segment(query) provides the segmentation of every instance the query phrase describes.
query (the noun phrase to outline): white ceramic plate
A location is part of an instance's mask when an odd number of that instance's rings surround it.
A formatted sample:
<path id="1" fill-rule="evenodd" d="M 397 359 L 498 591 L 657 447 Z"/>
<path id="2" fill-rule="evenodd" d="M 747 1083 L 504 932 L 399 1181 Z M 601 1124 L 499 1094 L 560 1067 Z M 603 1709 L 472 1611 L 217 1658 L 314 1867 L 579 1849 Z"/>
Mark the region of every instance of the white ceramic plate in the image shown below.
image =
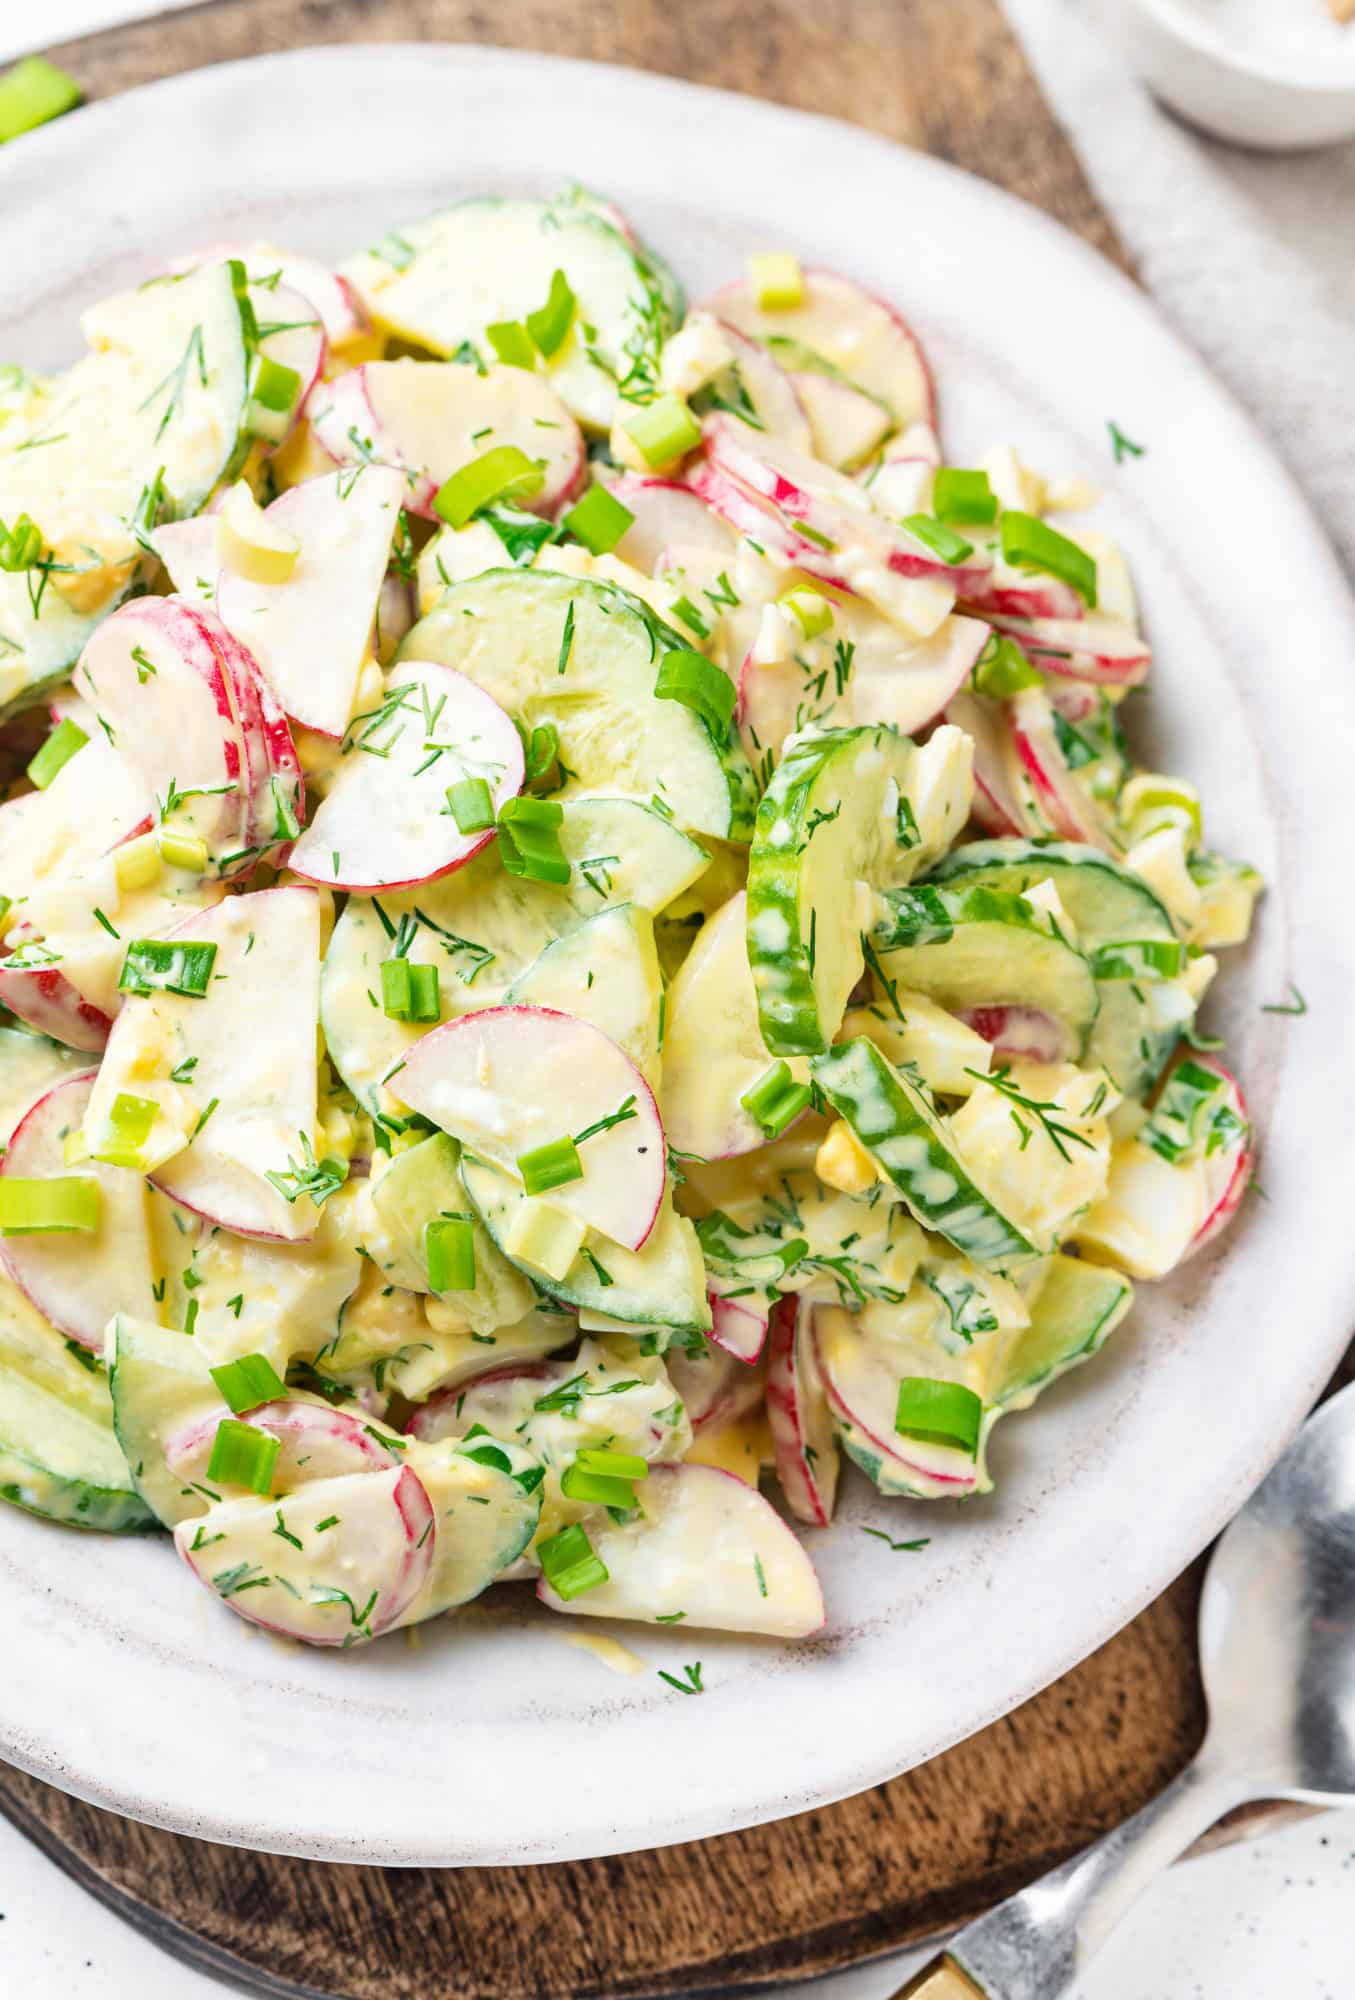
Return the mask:
<path id="1" fill-rule="evenodd" d="M 1 354 L 41 366 L 73 353 L 77 308 L 191 245 L 254 230 L 335 255 L 455 195 L 482 188 L 544 191 L 568 175 L 612 192 L 700 297 L 756 247 L 782 247 L 849 272 L 903 306 L 936 365 L 952 461 L 1010 438 L 1039 466 L 1107 481 L 1105 519 L 1131 550 L 1158 656 L 1153 694 L 1129 711 L 1139 749 L 1200 781 L 1212 839 L 1256 862 L 1274 884 L 1251 952 L 1230 957 L 1213 1017 L 1226 1029 L 1264 1136 L 1264 1187 L 1222 1246 L 1143 1299 L 1107 1354 L 997 1433 L 995 1497 L 957 1509 L 887 1506 L 854 1480 L 838 1525 L 815 1540 L 830 1612 L 824 1637 L 792 1647 L 623 1628 L 650 1670 L 627 1682 L 561 1641 L 589 1625 L 551 1619 L 515 1589 L 402 1643 L 341 1655 L 286 1649 L 227 1615 L 184 1577 L 162 1541 L 85 1538 L 1 1509 L 0 1753 L 96 1802 L 191 1834 L 335 1860 L 454 1865 L 552 1861 L 717 1834 L 851 1794 L 934 1754 L 1038 1690 L 1128 1621 L 1207 1542 L 1261 1476 L 1324 1383 L 1355 1318 L 1350 1201 L 1355 1185 L 1355 1043 L 1345 1029 L 1355 978 L 1349 847 L 1355 617 L 1321 533 L 1261 439 L 1131 284 L 1045 218 L 975 180 L 844 126 L 643 75 L 512 54 L 434 47 L 359 48 L 290 54 L 198 73 L 83 112 L 0 156 Z M 1149 452 L 1117 473 L 1106 446 L 1110 417 Z M 701 1659 L 705 1697 L 676 1694 L 656 1673 Z M 1305 1019 L 1262 1014 L 1293 977 L 1309 999 Z M 870 1521 L 931 1544 L 901 1555 L 860 1531 Z"/>

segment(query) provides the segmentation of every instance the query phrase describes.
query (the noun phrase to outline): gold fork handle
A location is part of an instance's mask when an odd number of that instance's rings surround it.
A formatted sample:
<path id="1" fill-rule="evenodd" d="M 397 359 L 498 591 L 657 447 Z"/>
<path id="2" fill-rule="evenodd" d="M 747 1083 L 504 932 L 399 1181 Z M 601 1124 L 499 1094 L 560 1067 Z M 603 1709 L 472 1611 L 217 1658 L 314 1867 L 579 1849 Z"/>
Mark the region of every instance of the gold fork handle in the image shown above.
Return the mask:
<path id="1" fill-rule="evenodd" d="M 943 1953 L 920 1972 L 894 1996 L 894 2000 L 986 2000 L 986 1996 L 953 1959 Z"/>

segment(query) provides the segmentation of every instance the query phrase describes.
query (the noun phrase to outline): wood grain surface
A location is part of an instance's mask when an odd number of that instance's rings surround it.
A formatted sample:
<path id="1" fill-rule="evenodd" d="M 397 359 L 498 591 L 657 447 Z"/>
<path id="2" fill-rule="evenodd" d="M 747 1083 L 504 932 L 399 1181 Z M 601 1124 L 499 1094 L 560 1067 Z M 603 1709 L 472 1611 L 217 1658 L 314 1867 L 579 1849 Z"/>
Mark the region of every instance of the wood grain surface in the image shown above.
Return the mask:
<path id="1" fill-rule="evenodd" d="M 220 1848 L 133 1824 L 0 1766 L 0 1808 L 77 1879 L 170 1949 L 257 1992 L 364 2000 L 577 2000 L 740 1991 L 826 1972 L 957 1924 L 1063 1859 L 1146 1802 L 1193 1754 L 1205 1719 L 1193 1647 L 1198 1564 L 1125 1632 L 1023 1708 L 931 1763 L 849 1802 L 717 1840 L 562 1866 L 476 1871 L 401 1871 L 329 1866 Z M 50 52 L 96 98 L 190 68 L 310 43 L 428 39 L 496 44 L 623 63 L 847 118 L 976 171 L 1048 210 L 1118 262 L 1125 257 L 992 0 L 599 0 L 209 0 L 209 4 L 63 45 Z"/>

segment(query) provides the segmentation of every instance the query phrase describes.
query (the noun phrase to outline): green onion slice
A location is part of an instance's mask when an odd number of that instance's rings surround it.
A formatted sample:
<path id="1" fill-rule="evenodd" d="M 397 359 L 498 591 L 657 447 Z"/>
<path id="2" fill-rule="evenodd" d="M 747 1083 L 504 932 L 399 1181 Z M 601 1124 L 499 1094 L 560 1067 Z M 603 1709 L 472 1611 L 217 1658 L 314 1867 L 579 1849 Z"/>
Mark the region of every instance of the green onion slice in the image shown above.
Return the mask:
<path id="1" fill-rule="evenodd" d="M 70 760 L 89 740 L 86 733 L 67 716 L 53 729 L 27 767 L 27 776 L 38 789 L 46 789 Z"/>
<path id="2" fill-rule="evenodd" d="M 649 1462 L 640 1455 L 592 1447 L 583 1447 L 576 1453 L 576 1463 L 588 1471 L 597 1475 L 639 1481 L 647 1479 L 649 1472 Z"/>
<path id="3" fill-rule="evenodd" d="M 594 484 L 584 496 L 564 514 L 562 526 L 596 556 L 610 553 L 620 543 L 635 517 L 604 485 Z"/>
<path id="4" fill-rule="evenodd" d="M 677 701 L 699 716 L 711 734 L 720 741 L 727 737 L 735 706 L 736 692 L 729 676 L 698 652 L 685 650 L 672 650 L 661 659 L 655 686 L 656 696 Z"/>
<path id="5" fill-rule="evenodd" d="M 98 1147 L 91 1150 L 90 1157 L 106 1164 L 141 1170 L 143 1164 L 141 1150 L 152 1129 L 159 1108 L 156 1101 L 118 1092 L 108 1114 L 108 1134 Z"/>
<path id="6" fill-rule="evenodd" d="M 520 795 L 505 802 L 498 817 L 500 859 L 506 871 L 514 876 L 562 885 L 570 881 L 571 865 L 560 844 L 558 829 L 563 821 L 563 808 L 556 802 Z"/>
<path id="7" fill-rule="evenodd" d="M 504 321 L 490 324 L 485 329 L 486 335 L 499 361 L 505 365 L 529 371 L 534 370 L 536 362 L 536 349 L 527 328 L 519 321 Z"/>
<path id="8" fill-rule="evenodd" d="M 609 1580 L 609 1572 L 595 1553 L 585 1530 L 579 1524 L 573 1524 L 538 1544 L 537 1553 L 548 1582 L 560 1597 L 569 1600 Z"/>
<path id="9" fill-rule="evenodd" d="M 95 1233 L 100 1222 L 100 1191 L 98 1181 L 85 1177 L 24 1178 L 0 1176 L 0 1234 L 6 1237 L 42 1233 Z"/>
<path id="10" fill-rule="evenodd" d="M 210 1369 L 209 1373 L 232 1412 L 236 1415 L 284 1397 L 286 1393 L 285 1385 L 266 1356 L 258 1353 L 252 1353 Z"/>
<path id="11" fill-rule="evenodd" d="M 256 356 L 251 387 L 252 400 L 269 412 L 284 415 L 290 413 L 299 398 L 302 384 L 299 372 L 261 352 Z"/>
<path id="12" fill-rule="evenodd" d="M 1006 698 L 1029 686 L 1042 685 L 1042 675 L 1030 662 L 1016 641 L 1007 636 L 994 633 L 990 637 L 974 670 L 973 679 L 976 692 L 998 698 Z"/>
<path id="13" fill-rule="evenodd" d="M 563 271 L 557 268 L 552 274 L 547 300 L 541 308 L 526 315 L 525 324 L 532 341 L 543 357 L 550 358 L 557 352 L 567 336 L 576 311 L 576 298 Z"/>
<path id="14" fill-rule="evenodd" d="M 145 996 L 153 991 L 167 991 L 186 997 L 205 997 L 217 953 L 215 942 L 169 942 L 153 940 L 138 940 L 129 943 L 119 980 L 119 990 Z"/>
<path id="15" fill-rule="evenodd" d="M 41 56 L 23 58 L 0 82 L 0 143 L 13 139 L 61 115 L 82 102 L 82 89 L 75 80 Z"/>
<path id="16" fill-rule="evenodd" d="M 795 1083 L 787 1062 L 779 1058 L 740 1097 L 740 1104 L 761 1127 L 769 1139 L 779 1137 L 810 1104 L 811 1092 L 808 1085 Z"/>
<path id="17" fill-rule="evenodd" d="M 701 441 L 700 424 L 685 403 L 674 394 L 663 394 L 641 408 L 622 426 L 651 468 L 665 466 L 686 455 Z"/>
<path id="18" fill-rule="evenodd" d="M 432 1291 L 439 1294 L 451 1291 L 470 1291 L 476 1289 L 476 1275 L 473 1223 L 466 1217 L 440 1216 L 426 1223 L 424 1233 L 425 1259 L 429 1285 Z"/>
<path id="19" fill-rule="evenodd" d="M 215 1434 L 206 1477 L 212 1482 L 244 1487 L 260 1495 L 267 1495 L 271 1490 L 274 1471 L 280 1448 L 280 1440 L 266 1432 L 230 1418 L 220 1421 Z"/>
<path id="20" fill-rule="evenodd" d="M 1005 511 L 1001 517 L 1001 544 L 1003 557 L 1014 566 L 1034 569 L 1056 577 L 1078 593 L 1090 610 L 1097 607 L 1097 566 L 1094 558 L 1076 543 L 1033 515 L 1017 511 Z"/>
<path id="21" fill-rule="evenodd" d="M 487 782 L 481 777 L 468 777 L 450 786 L 447 791 L 448 810 L 455 821 L 459 832 L 466 835 L 493 828 L 496 822 L 492 798 Z"/>
<path id="22" fill-rule="evenodd" d="M 434 512 L 453 529 L 464 527 L 483 507 L 505 496 L 530 496 L 538 492 L 544 483 L 544 468 L 541 462 L 532 460 L 517 446 L 505 445 L 490 449 L 461 467 L 440 487 L 433 500 Z"/>
<path id="23" fill-rule="evenodd" d="M 1094 948 L 1089 956 L 1094 977 L 1099 981 L 1117 981 L 1171 979 L 1179 975 L 1184 965 L 1185 949 L 1180 940 L 1160 938 L 1108 942 Z"/>
<path id="24" fill-rule="evenodd" d="M 527 1151 L 517 1157 L 517 1168 L 527 1195 L 538 1196 L 550 1190 L 583 1179 L 584 1171 L 578 1150 L 572 1137 L 566 1135 Z"/>
<path id="25" fill-rule="evenodd" d="M 982 1400 L 974 1391 L 959 1383 L 919 1377 L 905 1377 L 900 1381 L 895 1419 L 895 1430 L 901 1434 L 926 1442 L 960 1449 L 972 1458 L 977 1454 L 983 1410 Z"/>
<path id="26" fill-rule="evenodd" d="M 382 962 L 381 968 L 382 1004 L 386 1018 L 412 1022 L 437 1022 L 440 1016 L 439 968 L 435 965 L 413 962 L 403 956 Z"/>
<path id="27" fill-rule="evenodd" d="M 973 544 L 940 521 L 926 515 L 916 514 L 905 518 L 901 524 L 907 532 L 929 549 L 948 565 L 954 566 L 967 560 L 974 553 Z"/>
<path id="28" fill-rule="evenodd" d="M 935 514 L 943 520 L 970 525 L 991 525 L 997 520 L 998 502 L 986 471 L 944 467 L 937 468 L 933 484 L 933 503 Z"/>
<path id="29" fill-rule="evenodd" d="M 630 1480 L 593 1473 L 576 1462 L 565 1469 L 561 1476 L 561 1491 L 565 1498 L 586 1504 L 594 1504 L 629 1510 L 635 1503 L 634 1489 Z"/>

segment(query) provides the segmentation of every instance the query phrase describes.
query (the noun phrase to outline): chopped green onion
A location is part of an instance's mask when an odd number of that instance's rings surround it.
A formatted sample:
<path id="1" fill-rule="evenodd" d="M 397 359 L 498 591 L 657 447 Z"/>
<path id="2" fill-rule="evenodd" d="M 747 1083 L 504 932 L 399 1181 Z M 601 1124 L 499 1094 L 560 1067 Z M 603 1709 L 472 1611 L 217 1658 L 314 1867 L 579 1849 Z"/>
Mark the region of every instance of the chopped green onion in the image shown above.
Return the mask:
<path id="1" fill-rule="evenodd" d="M 993 633 L 990 637 L 974 670 L 973 681 L 977 692 L 998 698 L 1006 698 L 1026 687 L 1042 685 L 1042 676 L 1030 662 L 1017 642 L 1009 637 Z"/>
<path id="2" fill-rule="evenodd" d="M 532 460 L 518 446 L 506 445 L 493 448 L 464 465 L 451 475 L 434 496 L 433 508 L 440 518 L 455 530 L 463 527 L 485 506 L 508 495 L 531 496 L 540 490 L 544 482 L 544 468 L 541 462 Z"/>
<path id="3" fill-rule="evenodd" d="M 288 414 L 297 402 L 301 389 L 301 378 L 297 370 L 279 362 L 261 352 L 256 357 L 250 393 L 252 399 L 266 411 L 276 414 Z"/>
<path id="4" fill-rule="evenodd" d="M 1132 844 L 1165 827 L 1180 826 L 1187 832 L 1190 846 L 1198 845 L 1202 838 L 1202 818 L 1199 794 L 1186 780 L 1150 772 L 1139 772 L 1125 784 L 1117 802 L 1117 810 L 1122 823 L 1128 827 Z"/>
<path id="5" fill-rule="evenodd" d="M 622 427 L 651 469 L 666 466 L 681 458 L 700 442 L 701 426 L 685 403 L 674 394 L 662 394 L 640 409 Z"/>
<path id="6" fill-rule="evenodd" d="M 635 1504 L 634 1488 L 630 1480 L 593 1473 L 576 1461 L 565 1469 L 561 1476 L 561 1492 L 565 1498 L 586 1504 L 594 1504 L 628 1510 Z"/>
<path id="7" fill-rule="evenodd" d="M 425 1259 L 429 1284 L 432 1291 L 439 1294 L 451 1291 L 473 1291 L 476 1287 L 476 1275 L 473 1223 L 465 1217 L 441 1216 L 427 1222 L 424 1232 Z"/>
<path id="8" fill-rule="evenodd" d="M 549 723 L 534 726 L 529 733 L 523 725 L 515 719 L 515 725 L 523 742 L 525 766 L 524 775 L 526 784 L 532 784 L 548 773 L 558 759 L 558 734 L 554 725 Z"/>
<path id="9" fill-rule="evenodd" d="M 698 652 L 683 649 L 670 651 L 661 660 L 654 688 L 655 696 L 677 701 L 695 713 L 705 724 L 711 735 L 719 739 L 727 737 L 736 699 L 734 684 L 726 673 Z"/>
<path id="10" fill-rule="evenodd" d="M 9 1236 L 54 1232 L 92 1233 L 98 1230 L 100 1217 L 100 1191 L 98 1181 L 84 1177 L 23 1178 L 0 1176 L 0 1235 Z"/>
<path id="11" fill-rule="evenodd" d="M 42 532 L 27 513 L 21 513 L 8 531 L 0 521 L 0 570 L 10 574 L 20 574 L 40 564 L 44 549 Z"/>
<path id="12" fill-rule="evenodd" d="M 1140 940 L 1112 941 L 1093 948 L 1089 955 L 1093 977 L 1099 981 L 1172 979 L 1179 975 L 1183 967 L 1185 953 L 1182 943 L 1176 939 L 1154 938 Z"/>
<path id="13" fill-rule="evenodd" d="M 1003 557 L 1013 565 L 1035 569 L 1060 579 L 1081 596 L 1089 609 L 1097 608 L 1097 566 L 1094 558 L 1074 541 L 1053 529 L 1036 516 L 1018 511 L 1004 511 L 1001 517 L 1001 544 Z"/>
<path id="14" fill-rule="evenodd" d="M 806 640 L 811 640 L 823 635 L 833 624 L 833 609 L 831 603 L 819 593 L 804 588 L 787 592 L 779 601 L 784 608 L 793 614 Z"/>
<path id="15" fill-rule="evenodd" d="M 293 800 L 289 798 L 281 780 L 275 776 L 269 782 L 275 809 L 275 821 L 274 834 L 278 841 L 298 838 L 301 830 Z"/>
<path id="16" fill-rule="evenodd" d="M 620 542 L 636 517 L 604 486 L 595 483 L 589 490 L 563 517 L 562 525 L 594 555 L 609 554 Z"/>
<path id="17" fill-rule="evenodd" d="M 573 1138 L 566 1135 L 527 1151 L 517 1157 L 517 1168 L 527 1195 L 536 1196 L 583 1178 L 584 1170 Z"/>
<path id="18" fill-rule="evenodd" d="M 108 1114 L 108 1134 L 97 1148 L 91 1149 L 89 1157 L 106 1164 L 142 1170 L 143 1164 L 141 1150 L 152 1129 L 159 1107 L 155 1101 L 118 1092 Z"/>
<path id="19" fill-rule="evenodd" d="M 561 848 L 558 830 L 563 821 L 563 809 L 557 802 L 520 796 L 504 802 L 498 817 L 500 859 L 506 871 L 514 876 L 562 885 L 570 880 L 571 864 Z"/>
<path id="20" fill-rule="evenodd" d="M 642 1481 L 648 1478 L 649 1462 L 638 1454 L 625 1453 L 592 1447 L 583 1447 L 576 1453 L 576 1462 L 590 1472 L 602 1476 L 622 1478 L 632 1481 Z"/>
<path id="21" fill-rule="evenodd" d="M 210 1375 L 233 1414 L 239 1414 L 286 1396 L 285 1385 L 265 1355 L 253 1353 L 209 1369 Z"/>
<path id="22" fill-rule="evenodd" d="M 972 1458 L 976 1456 L 983 1412 L 983 1401 L 974 1391 L 959 1383 L 919 1377 L 903 1377 L 899 1386 L 894 1429 L 899 1433 L 922 1441 L 958 1448 Z"/>
<path id="23" fill-rule="evenodd" d="M 943 467 L 936 470 L 933 485 L 933 503 L 935 514 L 943 520 L 975 525 L 990 525 L 997 520 L 998 502 L 986 471 Z"/>
<path id="24" fill-rule="evenodd" d="M 281 1440 L 265 1432 L 230 1418 L 221 1420 L 216 1430 L 207 1473 L 208 1481 L 244 1487 L 262 1496 L 270 1493 Z"/>
<path id="25" fill-rule="evenodd" d="M 549 358 L 555 354 L 563 343 L 573 321 L 576 308 L 576 298 L 563 271 L 557 268 L 552 274 L 548 296 L 544 306 L 526 315 L 525 322 L 527 332 L 543 357 Z"/>
<path id="26" fill-rule="evenodd" d="M 466 835 L 493 828 L 495 824 L 495 813 L 489 786 L 482 777 L 469 777 L 459 781 L 447 789 L 448 810 L 455 821 L 459 832 Z"/>
<path id="27" fill-rule="evenodd" d="M 75 80 L 42 57 L 30 56 L 20 61 L 0 82 L 0 143 L 13 139 L 61 115 L 82 102 L 83 92 Z"/>
<path id="28" fill-rule="evenodd" d="M 155 835 L 146 833 L 117 847 L 114 855 L 115 875 L 119 890 L 125 893 L 148 886 L 158 878 L 161 870 L 161 858 Z"/>
<path id="29" fill-rule="evenodd" d="M 209 853 L 206 842 L 200 837 L 163 828 L 158 837 L 160 856 L 165 863 L 198 874 L 204 873 L 208 867 Z"/>
<path id="30" fill-rule="evenodd" d="M 804 275 L 798 260 L 788 252 L 769 252 L 748 257 L 746 264 L 747 279 L 759 309 L 766 311 L 790 310 L 799 307 L 804 302 Z"/>
<path id="31" fill-rule="evenodd" d="M 153 940 L 138 940 L 129 944 L 118 983 L 120 991 L 144 995 L 156 990 L 171 992 L 186 997 L 205 997 L 217 953 L 215 942 L 165 942 Z"/>
<path id="32" fill-rule="evenodd" d="M 46 789 L 66 764 L 89 740 L 86 733 L 68 716 L 55 727 L 27 766 L 27 776 L 38 789 Z"/>
<path id="33" fill-rule="evenodd" d="M 684 594 L 673 599 L 671 608 L 676 617 L 701 638 L 708 638 L 710 634 L 710 625 L 697 606 Z"/>
<path id="34" fill-rule="evenodd" d="M 383 961 L 380 968 L 383 1012 L 387 1018 L 412 1022 L 437 1021 L 440 1017 L 439 970 L 436 965 L 412 962 L 404 956 Z"/>
<path id="35" fill-rule="evenodd" d="M 778 1059 L 740 1097 L 740 1104 L 761 1127 L 768 1138 L 777 1138 L 809 1106 L 812 1094 L 808 1085 L 795 1083 L 787 1062 Z"/>
<path id="36" fill-rule="evenodd" d="M 505 321 L 489 324 L 485 330 L 486 336 L 501 364 L 529 371 L 535 370 L 536 350 L 527 328 L 519 321 Z"/>
<path id="37" fill-rule="evenodd" d="M 609 1572 L 595 1553 L 585 1530 L 579 1524 L 573 1524 L 538 1544 L 537 1551 L 547 1581 L 558 1596 L 568 1601 L 609 1580 Z"/>
<path id="38" fill-rule="evenodd" d="M 929 516 L 917 514 L 905 518 L 902 523 L 905 530 L 950 566 L 962 563 L 973 554 L 973 544 L 947 526 Z"/>

